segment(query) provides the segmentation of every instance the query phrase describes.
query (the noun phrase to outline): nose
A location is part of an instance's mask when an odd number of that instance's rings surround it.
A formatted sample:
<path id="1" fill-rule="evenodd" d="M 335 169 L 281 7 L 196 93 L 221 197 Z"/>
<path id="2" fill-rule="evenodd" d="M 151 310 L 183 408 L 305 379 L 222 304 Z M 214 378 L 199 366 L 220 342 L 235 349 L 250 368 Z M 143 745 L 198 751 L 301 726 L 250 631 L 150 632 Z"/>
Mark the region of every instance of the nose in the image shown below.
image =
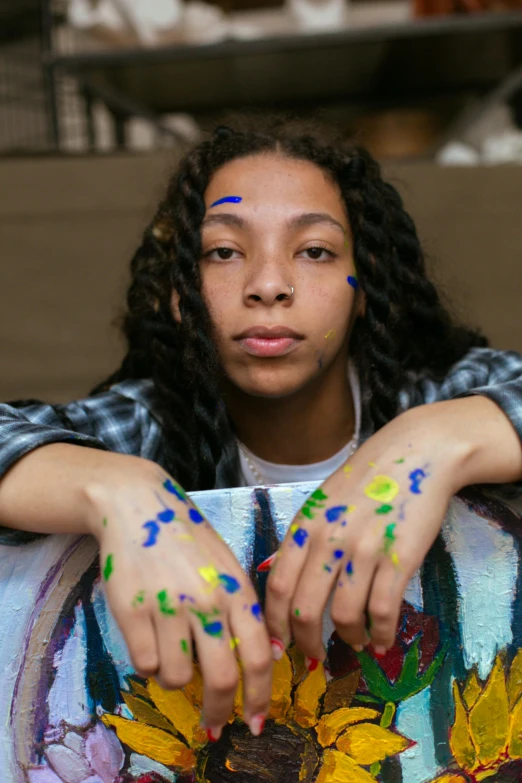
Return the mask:
<path id="1" fill-rule="evenodd" d="M 283 302 L 290 303 L 294 293 L 294 287 L 286 279 L 290 275 L 280 268 L 273 265 L 269 265 L 249 280 L 245 287 L 245 299 L 248 305 L 260 302 L 268 306 L 272 305 L 276 302 Z"/>

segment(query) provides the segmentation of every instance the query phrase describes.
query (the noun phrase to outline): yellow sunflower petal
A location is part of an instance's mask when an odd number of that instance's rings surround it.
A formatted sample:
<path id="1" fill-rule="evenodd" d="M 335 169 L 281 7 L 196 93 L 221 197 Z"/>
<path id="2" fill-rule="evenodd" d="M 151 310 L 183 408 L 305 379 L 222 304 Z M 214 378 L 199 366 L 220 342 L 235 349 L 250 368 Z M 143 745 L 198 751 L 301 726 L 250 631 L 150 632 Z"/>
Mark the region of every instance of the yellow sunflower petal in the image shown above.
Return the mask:
<path id="1" fill-rule="evenodd" d="M 517 702 L 522 692 L 522 649 L 516 652 L 516 654 L 511 665 L 507 688 L 510 708 Z"/>
<path id="2" fill-rule="evenodd" d="M 179 690 L 167 690 L 162 688 L 152 677 L 147 684 L 150 696 L 158 710 L 172 723 L 175 728 L 187 741 L 190 746 L 194 743 L 205 743 L 207 739 L 206 734 L 200 726 L 200 713 L 191 703 L 183 691 Z"/>
<path id="3" fill-rule="evenodd" d="M 462 775 L 458 774 L 448 773 L 434 779 L 431 783 L 466 783 L 466 778 Z"/>
<path id="4" fill-rule="evenodd" d="M 140 696 L 146 699 L 150 699 L 150 696 L 148 692 L 146 687 L 131 677 L 128 677 L 128 683 L 132 694 Z"/>
<path id="5" fill-rule="evenodd" d="M 203 682 L 201 673 L 199 667 L 194 667 L 192 680 L 187 685 L 183 687 L 183 691 L 189 700 L 197 709 L 201 710 L 203 703 Z"/>
<path id="6" fill-rule="evenodd" d="M 380 716 L 380 712 L 373 709 L 360 707 L 338 709 L 334 712 L 321 717 L 317 725 L 317 738 L 320 744 L 325 747 L 333 744 L 344 729 L 348 726 L 364 720 L 368 721 L 376 718 Z"/>
<path id="7" fill-rule="evenodd" d="M 459 766 L 466 770 L 470 770 L 474 767 L 476 760 L 476 752 L 470 734 L 467 712 L 464 706 L 458 685 L 455 680 L 453 683 L 453 693 L 455 708 L 455 716 L 453 725 L 450 730 L 450 747 L 453 755 Z"/>
<path id="8" fill-rule="evenodd" d="M 483 766 L 488 766 L 497 760 L 506 746 L 508 740 L 509 724 L 508 701 L 504 671 L 501 659 L 497 656 L 485 687 L 470 711 L 469 716 L 470 733 L 477 750 L 478 756 Z"/>
<path id="9" fill-rule="evenodd" d="M 319 706 L 319 702 L 326 690 L 326 680 L 323 666 L 321 662 L 315 670 L 309 673 L 297 688 L 294 699 L 295 711 L 295 719 L 298 724 L 305 728 L 314 726 L 317 722 L 317 718 Z"/>
<path id="10" fill-rule="evenodd" d="M 349 756 L 332 749 L 326 749 L 324 753 L 322 766 L 315 782 L 316 783 L 353 783 L 375 783 L 375 778 L 355 763 Z"/>
<path id="11" fill-rule="evenodd" d="M 126 704 L 131 711 L 135 719 L 141 722 L 172 733 L 173 728 L 169 721 L 148 702 L 132 694 L 122 691 L 122 695 Z"/>
<path id="12" fill-rule="evenodd" d="M 337 739 L 337 746 L 338 750 L 347 754 L 359 764 L 368 765 L 378 762 L 403 751 L 411 745 L 410 741 L 401 735 L 378 725 L 369 723 L 361 723 L 350 727 Z"/>
<path id="13" fill-rule="evenodd" d="M 518 759 L 522 758 L 522 699 L 519 699 L 512 711 L 510 718 L 510 726 L 508 750 L 508 757 L 511 759 Z"/>
<path id="14" fill-rule="evenodd" d="M 268 717 L 275 719 L 275 720 L 282 719 L 286 716 L 291 706 L 291 697 L 293 670 L 289 656 L 285 653 L 281 659 L 274 664 L 273 671 L 273 679 L 270 711 Z"/>
<path id="15" fill-rule="evenodd" d="M 195 764 L 195 756 L 192 750 L 182 742 L 166 732 L 143 724 L 136 721 L 131 721 L 116 715 L 104 714 L 100 718 L 106 727 L 113 726 L 120 741 L 135 751 L 151 759 L 168 766 L 177 767 L 184 771 L 191 771 Z"/>
<path id="16" fill-rule="evenodd" d="M 470 675 L 465 686 L 463 693 L 463 699 L 468 711 L 472 708 L 481 692 L 482 692 L 482 687 L 474 670 Z"/>
<path id="17" fill-rule="evenodd" d="M 287 651 L 288 656 L 289 656 L 293 666 L 293 676 L 292 681 L 295 686 L 307 673 L 307 671 L 304 653 L 293 644 Z"/>

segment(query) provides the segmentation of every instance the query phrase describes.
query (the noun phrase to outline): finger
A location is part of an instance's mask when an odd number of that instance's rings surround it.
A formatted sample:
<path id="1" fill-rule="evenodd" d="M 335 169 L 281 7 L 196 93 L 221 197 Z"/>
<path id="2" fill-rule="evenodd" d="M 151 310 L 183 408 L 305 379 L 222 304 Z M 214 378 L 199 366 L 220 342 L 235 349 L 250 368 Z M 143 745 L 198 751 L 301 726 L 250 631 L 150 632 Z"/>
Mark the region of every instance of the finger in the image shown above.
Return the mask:
<path id="1" fill-rule="evenodd" d="M 219 739 L 223 727 L 227 722 L 232 712 L 236 692 L 239 680 L 238 666 L 231 642 L 231 633 L 226 617 L 219 607 L 210 603 L 189 607 L 189 621 L 196 646 L 204 684 L 204 702 L 202 720 L 211 741 Z"/>
<path id="2" fill-rule="evenodd" d="M 174 599 L 174 593 L 164 588 L 155 591 L 154 599 L 153 618 L 159 654 L 160 664 L 158 674 L 156 678 L 163 687 L 169 689 L 181 688 L 191 681 L 193 673 L 192 658 L 192 636 L 185 608 L 179 604 L 179 598 Z"/>
<path id="3" fill-rule="evenodd" d="M 329 597 L 336 582 L 341 565 L 345 555 L 345 550 L 325 540 L 323 547 L 318 541 L 315 548 L 310 550 L 309 555 L 301 572 L 294 596 L 291 609 L 291 626 L 296 644 L 307 657 L 307 668 L 315 668 L 317 661 L 324 659 L 325 655 L 323 640 L 323 618 Z"/>
<path id="4" fill-rule="evenodd" d="M 371 620 L 370 627 L 370 635 L 372 644 L 377 654 L 384 654 L 387 649 L 393 646 L 395 640 L 402 599 L 405 590 L 409 579 L 408 573 L 397 563 L 392 562 L 390 558 L 382 558 L 374 577 L 368 604 L 368 614 Z"/>
<path id="5" fill-rule="evenodd" d="M 247 589 L 232 602 L 230 609 L 230 625 L 234 642 L 240 659 L 243 676 L 243 718 L 250 728 L 252 734 L 257 735 L 261 732 L 266 717 L 270 708 L 272 677 L 272 650 L 268 634 L 257 598 L 253 590 Z"/>
<path id="6" fill-rule="evenodd" d="M 124 638 L 134 669 L 140 676 L 147 677 L 153 675 L 159 669 L 159 652 L 157 648 L 156 637 L 151 614 L 151 606 L 145 591 L 137 587 L 134 576 L 129 572 L 109 554 L 102 553 L 99 560 L 103 565 L 102 571 L 104 591 L 112 614 Z"/>
<path id="7" fill-rule="evenodd" d="M 290 615 L 292 601 L 301 571 L 305 563 L 310 545 L 310 534 L 309 525 L 299 513 L 296 520 L 292 523 L 280 548 L 278 556 L 274 562 L 267 581 L 265 612 L 265 618 L 268 630 L 275 649 L 281 642 L 285 648 L 291 640 Z"/>
<path id="8" fill-rule="evenodd" d="M 351 560 L 347 557 L 344 561 L 333 597 L 331 612 L 332 620 L 340 637 L 356 649 L 361 649 L 369 640 L 366 628 L 366 616 L 365 612 L 368 601 L 374 573 L 377 566 L 378 554 L 374 535 L 363 537 L 356 545 Z"/>

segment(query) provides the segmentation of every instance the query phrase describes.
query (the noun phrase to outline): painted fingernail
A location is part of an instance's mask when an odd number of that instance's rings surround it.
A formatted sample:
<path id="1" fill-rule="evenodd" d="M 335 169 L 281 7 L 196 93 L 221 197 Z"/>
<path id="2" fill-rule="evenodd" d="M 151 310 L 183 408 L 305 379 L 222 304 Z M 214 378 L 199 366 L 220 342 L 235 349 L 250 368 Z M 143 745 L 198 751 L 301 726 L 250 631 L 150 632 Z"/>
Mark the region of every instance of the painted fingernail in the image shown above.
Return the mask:
<path id="1" fill-rule="evenodd" d="M 387 651 L 386 647 L 382 646 L 373 646 L 373 650 L 376 656 L 379 657 L 383 657 L 385 656 Z"/>
<path id="2" fill-rule="evenodd" d="M 285 650 L 285 646 L 280 640 L 275 638 L 271 638 L 270 643 L 271 641 L 271 645 L 273 657 L 274 661 L 279 661 L 283 656 Z"/>
<path id="3" fill-rule="evenodd" d="M 306 656 L 305 659 L 305 663 L 306 667 L 309 672 L 313 672 L 317 668 L 319 663 L 319 659 L 315 658 L 311 658 Z"/>
<path id="4" fill-rule="evenodd" d="M 264 727 L 265 721 L 265 716 L 261 714 L 257 714 L 251 718 L 249 724 L 249 728 L 252 735 L 258 737 L 262 732 Z"/>
<path id="5" fill-rule="evenodd" d="M 222 727 L 218 726 L 219 727 L 206 727 L 207 738 L 209 742 L 216 742 L 220 739 L 222 731 Z"/>
<path id="6" fill-rule="evenodd" d="M 270 571 L 271 567 L 277 556 L 277 552 L 275 552 L 267 558 L 262 562 L 259 565 L 256 570 L 260 573 Z"/>
<path id="7" fill-rule="evenodd" d="M 363 648 L 363 645 L 357 644 L 352 645 L 352 646 L 355 651 L 359 653 L 362 652 Z"/>

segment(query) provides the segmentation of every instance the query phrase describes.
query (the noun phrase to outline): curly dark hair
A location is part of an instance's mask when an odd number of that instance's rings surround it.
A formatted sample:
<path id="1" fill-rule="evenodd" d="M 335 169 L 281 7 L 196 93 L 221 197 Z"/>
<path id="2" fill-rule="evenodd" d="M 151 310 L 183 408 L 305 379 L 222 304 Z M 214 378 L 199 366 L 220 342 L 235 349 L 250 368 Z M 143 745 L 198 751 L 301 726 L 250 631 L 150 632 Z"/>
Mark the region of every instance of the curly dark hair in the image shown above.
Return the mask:
<path id="1" fill-rule="evenodd" d="M 131 262 L 132 275 L 123 324 L 128 349 L 119 369 L 90 393 L 95 394 L 120 381 L 133 378 L 152 379 L 163 424 L 164 438 L 163 465 L 188 490 L 214 488 L 217 464 L 228 449 L 229 485 L 237 484 L 238 460 L 232 425 L 219 390 L 220 364 L 212 334 L 212 323 L 202 296 L 199 262 L 201 254 L 200 228 L 205 214 L 204 193 L 214 172 L 229 161 L 251 155 L 269 153 L 310 161 L 325 171 L 340 188 L 352 229 L 358 283 L 366 296 L 366 313 L 355 322 L 349 349 L 359 372 L 364 398 L 376 431 L 397 414 L 399 392 L 410 372 L 440 377 L 473 346 L 487 345 L 487 340 L 477 332 L 455 323 L 426 273 L 424 256 L 414 224 L 394 187 L 382 180 L 379 164 L 360 146 L 290 120 L 256 118 L 254 123 L 236 121 L 233 128 L 222 125 L 185 155 L 169 182 L 166 195 Z M 182 324 L 174 321 L 171 302 L 173 291 L 178 293 Z"/>

